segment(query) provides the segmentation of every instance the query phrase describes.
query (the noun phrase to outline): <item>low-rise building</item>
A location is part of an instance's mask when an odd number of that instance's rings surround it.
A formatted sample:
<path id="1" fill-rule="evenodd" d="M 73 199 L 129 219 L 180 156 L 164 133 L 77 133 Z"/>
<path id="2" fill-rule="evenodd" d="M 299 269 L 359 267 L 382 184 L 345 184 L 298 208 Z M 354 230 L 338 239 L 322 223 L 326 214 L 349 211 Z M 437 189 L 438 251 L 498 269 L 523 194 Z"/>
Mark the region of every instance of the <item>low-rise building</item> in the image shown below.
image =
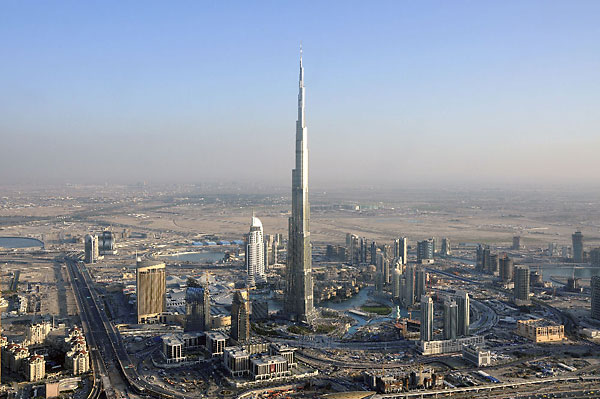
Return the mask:
<path id="1" fill-rule="evenodd" d="M 469 362 L 478 367 L 483 367 L 491 365 L 491 354 L 490 350 L 484 350 L 481 346 L 473 345 L 463 345 L 462 352 L 463 359 Z"/>
<path id="2" fill-rule="evenodd" d="M 250 355 L 243 347 L 237 346 L 235 347 L 229 347 L 224 350 L 223 357 L 223 362 L 226 368 L 232 376 L 236 377 L 245 375 L 249 374 L 250 368 Z"/>
<path id="3" fill-rule="evenodd" d="M 285 358 L 290 368 L 297 366 L 295 358 L 295 352 L 296 348 L 294 348 L 282 343 L 271 343 L 269 346 L 269 355 L 277 355 L 281 356 Z"/>
<path id="4" fill-rule="evenodd" d="M 274 356 L 268 355 L 258 356 L 251 359 L 251 375 L 256 380 L 266 380 L 288 376 L 291 374 L 287 361 L 283 356 L 275 355 Z"/>
<path id="5" fill-rule="evenodd" d="M 26 375 L 27 380 L 31 382 L 43 380 L 45 377 L 45 361 L 43 356 L 37 354 L 30 357 L 27 362 L 26 371 L 25 375 Z"/>
<path id="6" fill-rule="evenodd" d="M 211 331 L 206 333 L 206 350 L 213 356 L 219 356 L 223 355 L 223 352 L 225 348 L 228 337 L 223 332 L 217 331 Z"/>
<path id="7" fill-rule="evenodd" d="M 162 337 L 162 352 L 163 356 L 168 363 L 177 363 L 185 361 L 186 357 L 184 351 L 184 344 L 182 340 L 178 337 L 174 335 L 166 335 Z"/>
<path id="8" fill-rule="evenodd" d="M 543 319 L 535 319 L 531 320 L 521 320 L 517 322 L 517 326 L 516 333 L 537 343 L 554 342 L 562 341 L 564 338 L 564 325 L 558 325 Z"/>
<path id="9" fill-rule="evenodd" d="M 445 354 L 461 352 L 464 345 L 484 345 L 484 336 L 473 336 L 471 337 L 467 337 L 450 340 L 426 341 L 417 341 L 417 350 L 423 355 Z"/>

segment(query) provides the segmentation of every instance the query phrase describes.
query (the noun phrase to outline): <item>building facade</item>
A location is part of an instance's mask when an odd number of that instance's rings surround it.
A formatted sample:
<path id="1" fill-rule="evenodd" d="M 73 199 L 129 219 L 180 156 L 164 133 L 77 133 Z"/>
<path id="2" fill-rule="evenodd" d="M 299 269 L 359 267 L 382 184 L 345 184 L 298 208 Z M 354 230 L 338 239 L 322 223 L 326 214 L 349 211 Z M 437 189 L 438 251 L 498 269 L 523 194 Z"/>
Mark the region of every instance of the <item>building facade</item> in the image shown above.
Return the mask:
<path id="1" fill-rule="evenodd" d="M 264 252 L 265 248 L 262 221 L 253 215 L 251 222 L 250 230 L 247 237 L 246 246 L 246 269 L 249 277 L 253 278 L 255 282 L 265 282 L 265 254 Z"/>
<path id="2" fill-rule="evenodd" d="M 296 123 L 296 160 L 295 167 L 292 172 L 292 210 L 289 222 L 289 231 L 288 250 L 286 270 L 286 285 L 284 307 L 284 312 L 290 319 L 311 324 L 315 316 L 313 297 L 312 252 L 309 223 L 310 219 L 310 207 L 308 195 L 308 153 L 307 130 L 305 118 L 305 98 L 304 73 L 301 53 L 300 60 L 298 106 L 298 119 Z"/>
<path id="3" fill-rule="evenodd" d="M 151 320 L 157 317 L 162 313 L 166 311 L 166 278 L 165 263 L 159 261 L 147 260 L 142 260 L 137 262 L 137 318 L 139 324 L 151 322 Z"/>
<path id="4" fill-rule="evenodd" d="M 249 319 L 250 315 L 250 304 L 248 292 L 247 290 L 237 290 L 233 293 L 231 316 L 231 338 L 237 342 L 240 343 L 248 341 L 250 337 L 250 323 Z"/>

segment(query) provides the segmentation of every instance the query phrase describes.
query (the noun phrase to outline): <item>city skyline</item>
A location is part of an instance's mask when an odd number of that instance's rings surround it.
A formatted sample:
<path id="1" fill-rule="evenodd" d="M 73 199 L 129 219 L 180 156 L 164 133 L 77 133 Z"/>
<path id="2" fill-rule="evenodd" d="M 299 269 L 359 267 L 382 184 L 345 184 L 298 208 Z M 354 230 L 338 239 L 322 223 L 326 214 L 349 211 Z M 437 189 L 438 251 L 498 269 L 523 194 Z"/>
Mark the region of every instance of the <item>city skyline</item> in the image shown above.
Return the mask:
<path id="1" fill-rule="evenodd" d="M 593 173 L 600 165 L 594 155 L 600 146 L 594 127 L 598 125 L 598 72 L 597 3 L 581 1 L 576 3 L 514 2 L 500 4 L 436 3 L 405 4 L 382 2 L 376 7 L 336 3 L 247 8 L 240 4 L 236 11 L 220 5 L 205 7 L 187 3 L 166 7 L 155 3 L 141 10 L 135 4 L 119 7 L 120 13 L 107 15 L 110 6 L 80 4 L 69 7 L 4 3 L 0 33 L 9 38 L 0 49 L 9 56 L 0 68 L 3 91 L 1 184 L 85 182 L 99 183 L 253 181 L 285 186 L 290 144 L 286 140 L 290 120 L 289 99 L 296 47 L 302 39 L 309 52 L 311 99 L 313 185 L 460 184 L 594 184 Z M 103 174 L 71 166 L 75 164 L 102 165 Z M 402 177 L 384 171 L 397 168 L 397 157 L 402 156 Z M 64 150 L 70 154 L 67 159 L 55 155 Z M 255 154 L 259 154 L 263 162 L 252 162 Z M 367 155 L 377 153 L 377 162 Z"/>

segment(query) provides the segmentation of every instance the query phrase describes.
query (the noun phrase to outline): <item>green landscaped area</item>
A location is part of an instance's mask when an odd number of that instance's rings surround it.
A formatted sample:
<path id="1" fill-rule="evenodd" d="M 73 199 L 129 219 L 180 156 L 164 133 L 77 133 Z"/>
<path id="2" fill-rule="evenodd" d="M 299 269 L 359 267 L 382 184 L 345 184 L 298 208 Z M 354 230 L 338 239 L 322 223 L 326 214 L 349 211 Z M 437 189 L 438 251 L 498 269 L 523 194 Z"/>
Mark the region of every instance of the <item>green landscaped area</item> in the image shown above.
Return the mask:
<path id="1" fill-rule="evenodd" d="M 375 313 L 379 315 L 388 315 L 392 311 L 391 307 L 385 306 L 361 306 L 361 310 L 368 313 Z"/>

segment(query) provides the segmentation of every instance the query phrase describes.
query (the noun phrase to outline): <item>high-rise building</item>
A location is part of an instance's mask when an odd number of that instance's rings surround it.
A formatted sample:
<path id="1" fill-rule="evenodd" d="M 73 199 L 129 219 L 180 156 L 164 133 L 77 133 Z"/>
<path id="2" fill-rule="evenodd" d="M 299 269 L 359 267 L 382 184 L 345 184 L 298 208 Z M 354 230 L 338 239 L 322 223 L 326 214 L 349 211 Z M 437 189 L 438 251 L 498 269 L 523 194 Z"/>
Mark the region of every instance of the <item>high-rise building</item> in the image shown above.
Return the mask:
<path id="1" fill-rule="evenodd" d="M 250 304 L 248 292 L 247 290 L 235 290 L 232 301 L 231 320 L 231 338 L 239 343 L 248 341 L 250 337 L 250 323 L 249 319 L 250 313 Z"/>
<path id="2" fill-rule="evenodd" d="M 370 246 L 370 264 L 373 265 L 377 265 L 378 257 L 378 250 L 377 243 L 374 241 L 373 241 Z"/>
<path id="3" fill-rule="evenodd" d="M 515 250 L 520 250 L 521 248 L 521 242 L 520 244 L 521 237 L 519 236 L 513 236 L 512 243 L 512 249 Z"/>
<path id="4" fill-rule="evenodd" d="M 590 283 L 591 291 L 591 317 L 595 319 L 600 320 L 600 276 L 593 276 Z"/>
<path id="5" fill-rule="evenodd" d="M 416 269 L 415 284 L 415 296 L 416 298 L 420 298 L 424 295 L 426 294 L 426 286 L 427 274 L 423 267 L 417 267 Z"/>
<path id="6" fill-rule="evenodd" d="M 405 281 L 405 285 L 403 289 L 403 302 L 406 307 L 411 306 L 415 303 L 415 268 L 413 264 L 406 265 Z"/>
<path id="7" fill-rule="evenodd" d="M 304 74 L 301 52 L 300 61 L 298 106 L 298 119 L 296 123 L 296 163 L 292 173 L 292 212 L 289 222 L 288 256 L 286 274 L 286 286 L 284 306 L 284 311 L 291 319 L 310 323 L 314 320 L 315 314 L 313 300 L 312 254 L 309 228 L 310 208 L 308 194 L 308 154 L 307 131 L 305 119 L 305 99 Z"/>
<path id="8" fill-rule="evenodd" d="M 444 238 L 442 239 L 441 250 L 441 254 L 445 256 L 449 256 L 451 253 L 451 246 L 450 241 L 448 238 Z"/>
<path id="9" fill-rule="evenodd" d="M 498 276 L 499 274 L 499 255 L 497 254 L 491 254 L 490 252 L 487 263 L 487 272 L 492 275 Z"/>
<path id="10" fill-rule="evenodd" d="M 393 272 L 392 279 L 392 295 L 394 299 L 397 299 L 401 297 L 401 292 L 402 288 L 401 284 L 402 282 L 402 271 L 398 265 L 397 264 Z"/>
<path id="11" fill-rule="evenodd" d="M 528 266 L 518 265 L 514 267 L 514 297 L 516 305 L 526 305 L 530 302 L 529 298 L 530 288 L 530 271 Z"/>
<path id="12" fill-rule="evenodd" d="M 600 266 L 600 248 L 595 248 L 591 250 L 590 249 L 589 255 L 590 261 L 593 266 Z"/>
<path id="13" fill-rule="evenodd" d="M 417 242 L 417 262 L 422 263 L 427 263 L 431 262 L 434 258 L 434 240 L 430 238 L 430 239 L 425 240 Z"/>
<path id="14" fill-rule="evenodd" d="M 402 237 L 395 240 L 394 241 L 394 256 L 395 258 L 399 258 L 402 260 L 402 264 L 405 265 L 407 264 L 407 258 L 408 240 L 406 237 Z"/>
<path id="15" fill-rule="evenodd" d="M 166 310 L 166 274 L 164 262 L 149 260 L 139 260 L 137 264 L 137 315 L 138 323 L 147 323 L 151 319 L 156 317 Z"/>
<path id="16" fill-rule="evenodd" d="M 420 328 L 420 340 L 427 342 L 433 340 L 433 314 L 434 316 L 433 301 L 430 296 L 424 295 L 421 299 L 421 312 L 420 319 L 421 323 Z"/>
<path id="17" fill-rule="evenodd" d="M 196 285 L 191 287 L 189 284 L 186 290 L 186 316 L 185 331 L 190 332 L 208 331 L 211 327 L 210 304 L 210 299 L 208 286 L 201 287 Z"/>
<path id="18" fill-rule="evenodd" d="M 469 294 L 463 291 L 459 291 L 456 293 L 455 302 L 457 303 L 458 311 L 457 334 L 459 336 L 468 336 L 470 333 L 469 329 L 470 321 L 470 301 Z"/>
<path id="19" fill-rule="evenodd" d="M 99 254 L 116 254 L 115 241 L 115 236 L 111 230 L 105 230 L 99 235 L 98 240 Z"/>
<path id="20" fill-rule="evenodd" d="M 444 304 L 444 339 L 456 339 L 458 331 L 458 308 L 457 304 L 453 301 L 446 301 Z"/>
<path id="21" fill-rule="evenodd" d="M 35 354 L 29 358 L 27 362 L 26 369 L 26 377 L 29 382 L 39 381 L 45 378 L 45 361 L 43 355 Z"/>
<path id="22" fill-rule="evenodd" d="M 99 254 L 98 241 L 98 237 L 95 235 L 85 235 L 84 245 L 85 249 L 84 258 L 85 263 L 94 263 L 98 260 Z"/>
<path id="23" fill-rule="evenodd" d="M 514 263 L 512 259 L 505 255 L 499 258 L 499 272 L 501 280 L 505 282 L 509 282 L 513 280 L 514 268 Z"/>
<path id="24" fill-rule="evenodd" d="M 250 230 L 247 236 L 246 249 L 246 269 L 249 277 L 253 278 L 257 282 L 262 282 L 266 281 L 265 274 L 264 237 L 263 236 L 263 226 L 259 218 L 258 218 L 253 215 L 251 222 Z"/>
<path id="25" fill-rule="evenodd" d="M 583 256 L 583 236 L 581 232 L 580 231 L 576 231 L 572 236 L 573 259 L 574 264 L 575 263 L 581 263 L 584 261 Z"/>

